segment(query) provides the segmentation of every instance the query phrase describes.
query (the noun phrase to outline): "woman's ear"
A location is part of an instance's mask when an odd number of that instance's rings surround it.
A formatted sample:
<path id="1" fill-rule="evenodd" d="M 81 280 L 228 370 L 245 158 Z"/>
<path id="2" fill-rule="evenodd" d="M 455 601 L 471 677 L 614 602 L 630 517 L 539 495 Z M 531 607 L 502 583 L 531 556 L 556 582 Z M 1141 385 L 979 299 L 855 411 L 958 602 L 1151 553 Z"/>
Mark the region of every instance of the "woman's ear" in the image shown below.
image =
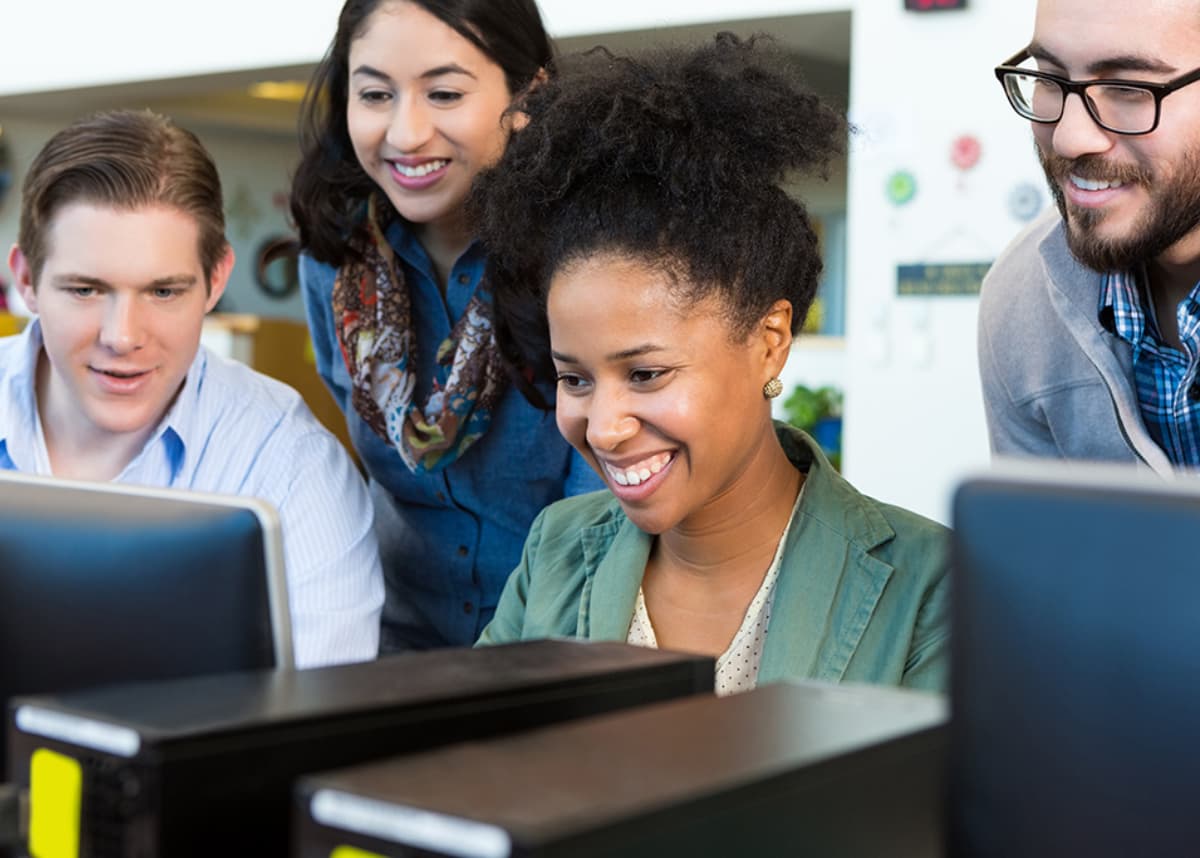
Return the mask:
<path id="1" fill-rule="evenodd" d="M 540 67 L 530 82 L 517 96 L 507 114 L 510 130 L 515 131 L 521 131 L 528 123 L 529 117 L 521 108 L 521 102 L 528 94 L 544 84 L 549 80 L 549 75 L 545 67 Z"/>
<path id="2" fill-rule="evenodd" d="M 758 327 L 764 350 L 764 368 L 767 374 L 763 381 L 779 375 L 786 363 L 793 340 L 791 328 L 793 315 L 792 303 L 785 299 L 779 299 L 771 307 L 761 320 Z"/>

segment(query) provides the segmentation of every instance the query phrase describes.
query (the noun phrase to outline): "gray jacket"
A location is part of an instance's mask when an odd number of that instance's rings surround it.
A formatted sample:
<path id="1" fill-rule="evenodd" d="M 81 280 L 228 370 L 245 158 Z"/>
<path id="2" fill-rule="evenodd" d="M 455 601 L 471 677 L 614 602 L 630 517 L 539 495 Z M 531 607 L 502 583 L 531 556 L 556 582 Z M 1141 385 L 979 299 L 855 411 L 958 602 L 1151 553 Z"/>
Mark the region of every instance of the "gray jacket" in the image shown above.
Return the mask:
<path id="1" fill-rule="evenodd" d="M 1050 209 L 1017 237 L 997 260 L 983 281 L 978 322 L 978 350 L 985 408 L 992 449 L 997 454 L 1136 463 L 1165 475 L 1173 472 L 1170 460 L 1149 434 L 1142 420 L 1133 379 L 1131 346 L 1101 326 L 1098 314 L 1102 276 L 1077 262 L 1067 247 L 1064 229 L 1058 211 Z"/>

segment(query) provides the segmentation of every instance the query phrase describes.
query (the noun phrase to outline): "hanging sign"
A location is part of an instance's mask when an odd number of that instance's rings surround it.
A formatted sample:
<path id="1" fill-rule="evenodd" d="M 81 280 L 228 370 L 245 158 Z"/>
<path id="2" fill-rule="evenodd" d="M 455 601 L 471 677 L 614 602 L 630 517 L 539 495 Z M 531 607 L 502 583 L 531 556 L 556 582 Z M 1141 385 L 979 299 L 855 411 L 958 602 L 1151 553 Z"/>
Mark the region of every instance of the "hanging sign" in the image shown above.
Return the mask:
<path id="1" fill-rule="evenodd" d="M 991 266 L 990 261 L 969 263 L 931 264 L 931 263 L 897 265 L 897 296 L 965 296 L 978 295 L 983 278 Z"/>
<path id="2" fill-rule="evenodd" d="M 964 9 L 968 6 L 966 0 L 905 0 L 904 5 L 904 9 L 908 11 L 919 12 L 926 12 L 941 11 L 957 9 Z"/>

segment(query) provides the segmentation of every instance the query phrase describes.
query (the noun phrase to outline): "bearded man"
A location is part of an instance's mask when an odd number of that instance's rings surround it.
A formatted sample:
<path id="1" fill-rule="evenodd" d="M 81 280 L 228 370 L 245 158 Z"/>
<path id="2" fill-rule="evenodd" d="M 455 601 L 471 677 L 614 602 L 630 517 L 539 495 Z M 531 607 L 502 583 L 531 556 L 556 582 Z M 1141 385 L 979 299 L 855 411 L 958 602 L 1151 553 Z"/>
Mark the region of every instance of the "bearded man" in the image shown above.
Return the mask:
<path id="1" fill-rule="evenodd" d="M 996 262 L 983 284 L 979 322 L 979 357 L 990 440 L 996 454 L 1130 462 L 1164 473 L 1200 466 L 1200 140 L 1200 38 L 1200 0 L 1039 0 L 1032 42 L 995 70 L 1013 109 L 1031 123 L 1038 152 L 1057 206 L 1020 235 Z"/>

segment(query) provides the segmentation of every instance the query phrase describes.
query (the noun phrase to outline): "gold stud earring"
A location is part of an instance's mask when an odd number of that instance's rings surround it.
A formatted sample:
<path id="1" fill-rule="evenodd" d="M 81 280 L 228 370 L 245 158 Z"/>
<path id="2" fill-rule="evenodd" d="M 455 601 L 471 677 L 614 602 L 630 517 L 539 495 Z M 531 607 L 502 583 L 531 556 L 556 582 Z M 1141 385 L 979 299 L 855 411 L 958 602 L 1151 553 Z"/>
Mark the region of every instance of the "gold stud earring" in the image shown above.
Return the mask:
<path id="1" fill-rule="evenodd" d="M 773 377 L 764 384 L 762 390 L 763 396 L 768 399 L 772 399 L 778 397 L 783 391 L 783 385 L 781 381 L 778 377 Z"/>

